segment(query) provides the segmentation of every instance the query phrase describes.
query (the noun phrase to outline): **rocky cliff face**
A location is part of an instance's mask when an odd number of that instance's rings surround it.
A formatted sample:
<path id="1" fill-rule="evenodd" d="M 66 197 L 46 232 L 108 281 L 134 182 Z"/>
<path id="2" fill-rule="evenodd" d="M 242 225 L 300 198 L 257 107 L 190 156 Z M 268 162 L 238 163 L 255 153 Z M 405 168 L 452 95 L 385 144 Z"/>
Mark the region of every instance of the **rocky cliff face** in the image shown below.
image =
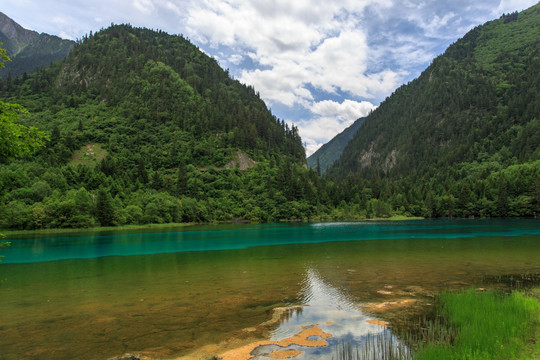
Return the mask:
<path id="1" fill-rule="evenodd" d="M 33 72 L 38 68 L 46 66 L 55 61 L 65 58 L 74 46 L 75 42 L 70 40 L 65 40 L 58 37 L 25 29 L 20 25 L 0 11 L 0 40 L 3 44 L 2 47 L 6 49 L 7 54 L 13 61 L 6 63 L 6 69 L 0 73 L 0 77 L 6 79 L 11 72 L 11 77 L 16 77 L 25 73 L 29 73 Z"/>
<path id="2" fill-rule="evenodd" d="M 39 37 L 39 33 L 25 29 L 2 12 L 0 12 L 0 37 L 2 38 L 3 46 L 6 48 L 8 55 L 14 57 L 27 45 L 36 41 Z"/>

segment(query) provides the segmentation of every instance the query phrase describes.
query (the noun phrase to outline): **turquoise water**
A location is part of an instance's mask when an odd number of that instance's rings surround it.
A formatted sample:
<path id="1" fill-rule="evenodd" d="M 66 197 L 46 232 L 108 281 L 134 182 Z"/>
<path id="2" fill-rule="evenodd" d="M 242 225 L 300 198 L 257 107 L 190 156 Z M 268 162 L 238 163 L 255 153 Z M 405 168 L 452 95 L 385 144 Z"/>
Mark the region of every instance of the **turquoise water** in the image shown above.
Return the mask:
<path id="1" fill-rule="evenodd" d="M 422 311 L 440 290 L 492 286 L 483 279 L 511 274 L 540 273 L 540 221 L 533 219 L 509 220 L 451 220 L 345 223 L 316 223 L 202 226 L 141 231 L 113 231 L 64 234 L 57 236 L 10 237 L 11 246 L 0 251 L 5 257 L 0 267 L 0 350 L 2 359 L 108 359 L 128 353 L 145 354 L 155 359 L 208 358 L 250 341 L 264 339 L 279 340 L 296 334 L 305 326 L 318 324 L 322 330 L 333 335 L 325 348 L 299 348 L 305 352 L 296 359 L 331 359 L 340 343 L 347 341 L 362 346 L 369 334 L 393 334 L 387 329 L 371 324 L 367 320 L 380 319 L 393 322 L 403 318 L 403 312 Z M 279 322 L 268 324 L 273 308 L 302 305 Z M 397 303 L 411 300 L 411 306 L 378 310 L 378 305 Z M 258 359 L 268 359 L 265 355 L 272 348 L 258 348 Z"/>
<path id="2" fill-rule="evenodd" d="M 540 222 L 534 219 L 502 220 L 443 220 L 421 221 L 371 222 L 291 224 L 228 225 L 204 227 L 182 228 L 178 230 L 161 230 L 157 232 L 110 232 L 56 236 L 50 237 L 36 235 L 30 238 L 18 238 L 6 239 L 12 242 L 12 246 L 4 250 L 4 263 L 18 263 L 52 261 L 67 259 L 83 259 L 116 256 L 149 255 L 151 254 L 243 249 L 256 246 L 373 240 L 383 240 L 409 238 L 428 239 L 432 238 L 447 239 L 484 236 L 516 236 L 540 234 Z"/>

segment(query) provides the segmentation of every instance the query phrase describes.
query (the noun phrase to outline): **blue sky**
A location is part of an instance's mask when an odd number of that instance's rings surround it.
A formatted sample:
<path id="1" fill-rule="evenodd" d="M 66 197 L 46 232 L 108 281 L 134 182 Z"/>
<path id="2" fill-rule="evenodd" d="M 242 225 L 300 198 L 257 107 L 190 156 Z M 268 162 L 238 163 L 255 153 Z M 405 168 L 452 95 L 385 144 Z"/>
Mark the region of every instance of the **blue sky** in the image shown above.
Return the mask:
<path id="1" fill-rule="evenodd" d="M 537 0 L 478 0 L 474 1 L 406 0 L 251 0 L 20 0 L 14 1 L 3 0 L 0 10 L 26 28 L 77 40 L 90 31 L 96 31 L 111 24 L 128 23 L 137 26 L 163 30 L 172 34 L 183 34 L 208 54 L 216 58 L 223 68 L 228 68 L 233 76 L 246 84 L 253 85 L 276 116 L 298 126 L 308 155 L 360 117 L 374 109 L 399 86 L 417 77 L 433 59 L 469 30 L 505 13 L 521 10 L 536 4 Z"/>

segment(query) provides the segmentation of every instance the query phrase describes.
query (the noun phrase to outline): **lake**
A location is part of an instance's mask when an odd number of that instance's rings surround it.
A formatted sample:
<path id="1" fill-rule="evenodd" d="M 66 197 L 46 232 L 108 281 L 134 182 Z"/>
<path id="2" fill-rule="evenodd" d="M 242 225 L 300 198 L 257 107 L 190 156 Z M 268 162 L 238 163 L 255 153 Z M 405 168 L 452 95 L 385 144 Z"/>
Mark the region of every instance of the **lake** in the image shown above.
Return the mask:
<path id="1" fill-rule="evenodd" d="M 11 246 L 0 251 L 5 256 L 0 267 L 0 348 L 2 359 L 109 359 L 129 353 L 158 358 L 208 358 L 258 341 L 267 340 L 265 344 L 252 347 L 257 359 L 269 359 L 268 354 L 275 350 L 295 350 L 296 359 L 331 359 L 339 345 L 346 341 L 360 347 L 372 334 L 394 335 L 381 321 L 390 321 L 390 328 L 408 313 L 420 312 L 432 305 L 433 298 L 440 290 L 499 286 L 493 280 L 511 275 L 540 274 L 540 221 L 536 219 L 506 219 L 502 220 L 436 220 L 381 222 L 268 224 L 201 226 L 124 231 L 77 232 L 54 235 L 39 234 L 9 238 Z M 305 334 L 305 346 L 278 344 L 301 333 Z M 320 335 L 307 335 L 309 331 L 320 331 Z M 316 341 L 325 342 L 327 346 L 315 346 Z"/>

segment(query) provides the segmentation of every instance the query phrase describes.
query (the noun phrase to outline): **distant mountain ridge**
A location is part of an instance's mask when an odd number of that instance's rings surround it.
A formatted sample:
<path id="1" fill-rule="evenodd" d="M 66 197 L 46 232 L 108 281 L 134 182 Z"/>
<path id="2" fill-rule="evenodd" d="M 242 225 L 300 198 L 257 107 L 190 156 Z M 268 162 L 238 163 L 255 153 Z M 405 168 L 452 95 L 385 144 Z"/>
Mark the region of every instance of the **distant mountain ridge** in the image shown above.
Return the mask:
<path id="1" fill-rule="evenodd" d="M 408 176 L 421 177 L 452 173 L 451 166 L 461 163 L 495 161 L 504 166 L 537 160 L 540 156 L 538 121 L 540 117 L 540 41 L 540 3 L 520 13 L 510 14 L 477 27 L 448 48 L 444 54 L 436 58 L 432 63 L 417 79 L 399 88 L 366 119 L 360 132 L 355 135 L 329 173 L 340 179 L 350 173 L 371 174 L 375 171 L 393 178 Z"/>
<path id="2" fill-rule="evenodd" d="M 0 40 L 3 44 L 2 47 L 6 49 L 7 55 L 11 58 L 12 62 L 6 62 L 4 71 L 0 73 L 1 78 L 6 79 L 10 73 L 13 78 L 27 73 L 35 72 L 37 68 L 49 65 L 52 62 L 65 58 L 74 47 L 75 42 L 71 40 L 66 40 L 59 37 L 25 29 L 20 25 L 0 11 Z"/>
<path id="3" fill-rule="evenodd" d="M 314 153 L 307 158 L 309 168 L 316 170 L 319 164 L 321 175 L 325 174 L 327 169 L 337 160 L 338 160 L 349 141 L 353 138 L 364 122 L 365 118 L 359 118 L 350 126 L 337 135 L 327 143 L 325 144 Z"/>

